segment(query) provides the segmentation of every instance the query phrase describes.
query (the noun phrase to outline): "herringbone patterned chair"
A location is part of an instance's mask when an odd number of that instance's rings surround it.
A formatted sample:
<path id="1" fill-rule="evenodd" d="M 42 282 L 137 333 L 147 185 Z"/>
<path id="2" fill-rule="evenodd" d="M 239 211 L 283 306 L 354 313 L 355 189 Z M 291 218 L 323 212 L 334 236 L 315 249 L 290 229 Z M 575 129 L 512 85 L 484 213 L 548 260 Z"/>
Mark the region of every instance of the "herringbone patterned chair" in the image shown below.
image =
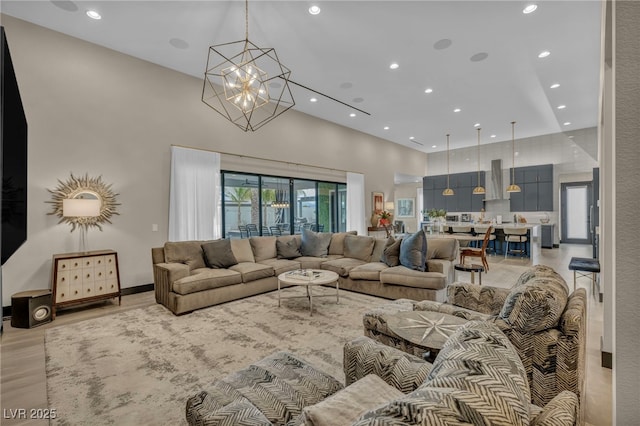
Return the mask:
<path id="1" fill-rule="evenodd" d="M 527 373 L 533 404 L 544 406 L 563 390 L 569 390 L 576 394 L 580 401 L 584 402 L 584 391 L 587 295 L 584 289 L 579 289 L 570 294 L 565 280 L 551 268 L 537 264 L 521 275 L 512 289 L 458 283 L 448 286 L 448 302 L 397 300 L 365 313 L 364 318 L 365 335 L 381 342 L 404 350 L 402 340 L 387 328 L 385 316 L 401 311 L 412 310 L 430 310 L 453 315 L 470 320 L 483 320 L 495 323 L 509 339 L 518 352 Z M 581 413 L 585 406 L 581 403 Z"/>

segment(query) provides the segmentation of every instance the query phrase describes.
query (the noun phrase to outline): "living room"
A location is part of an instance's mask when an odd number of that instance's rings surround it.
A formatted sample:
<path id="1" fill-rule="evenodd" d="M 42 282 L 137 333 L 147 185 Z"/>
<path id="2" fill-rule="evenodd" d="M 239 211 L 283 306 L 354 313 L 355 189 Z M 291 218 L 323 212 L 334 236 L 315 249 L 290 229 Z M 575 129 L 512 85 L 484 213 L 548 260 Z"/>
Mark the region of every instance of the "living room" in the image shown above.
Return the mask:
<path id="1" fill-rule="evenodd" d="M 12 293 L 49 286 L 52 254 L 77 251 L 77 236 L 49 214 L 50 189 L 73 173 L 101 176 L 118 191 L 118 214 L 102 232 L 89 231 L 89 249 L 113 248 L 118 250 L 123 288 L 134 287 L 153 282 L 149 259 L 149 248 L 162 246 L 167 241 L 170 147 L 176 145 L 283 161 L 293 164 L 311 164 L 333 170 L 354 171 L 365 175 L 365 195 L 378 190 L 390 195 L 398 192 L 393 178 L 398 171 L 415 176 L 423 176 L 431 155 L 292 110 L 255 133 L 243 133 L 203 105 L 200 99 L 203 80 L 8 16 L 3 14 L 2 23 L 6 30 L 29 123 L 29 238 L 3 269 L 3 306 L 10 306 Z M 623 277 L 632 277 L 630 266 L 616 264 L 614 255 L 609 261 L 607 270 L 616 270 L 614 288 L 629 290 L 625 297 L 633 302 L 634 289 L 626 288 Z M 617 150 L 611 164 L 600 164 L 603 169 L 629 172 L 628 180 L 633 182 L 633 168 L 625 169 Z M 615 240 L 622 251 L 631 246 L 620 245 L 636 232 L 634 226 L 628 235 L 611 235 L 607 248 L 615 254 Z M 614 407 L 620 420 L 639 408 L 620 403 Z M 616 311 L 608 313 L 615 323 L 618 315 L 629 314 L 622 304 L 616 304 Z M 624 370 L 616 370 L 620 384 L 635 376 Z M 622 204 L 618 211 L 634 210 L 638 198 L 632 197 L 634 205 Z M 602 204 L 614 204 L 611 199 L 603 198 Z M 616 347 L 615 356 L 627 354 Z M 616 185 L 610 182 L 609 189 L 616 193 Z M 617 298 L 616 293 L 609 293 L 608 298 Z M 621 319 L 622 324 L 629 324 L 630 319 Z M 616 228 L 609 221 L 611 234 Z M 629 162 L 634 154 L 623 157 Z M 617 342 L 627 341 L 622 335 Z"/>

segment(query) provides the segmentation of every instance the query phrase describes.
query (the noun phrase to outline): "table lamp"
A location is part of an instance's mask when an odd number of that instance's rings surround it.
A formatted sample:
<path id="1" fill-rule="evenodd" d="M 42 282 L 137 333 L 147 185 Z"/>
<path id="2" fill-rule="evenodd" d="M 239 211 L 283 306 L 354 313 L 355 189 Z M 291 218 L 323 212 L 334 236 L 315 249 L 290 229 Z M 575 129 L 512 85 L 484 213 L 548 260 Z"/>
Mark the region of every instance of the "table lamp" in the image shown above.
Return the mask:
<path id="1" fill-rule="evenodd" d="M 91 218 L 100 216 L 101 210 L 101 201 L 97 199 L 73 198 L 63 200 L 63 217 L 73 218 L 80 229 L 80 252 L 86 252 L 87 246 L 87 232 L 88 224 L 85 218 Z"/>

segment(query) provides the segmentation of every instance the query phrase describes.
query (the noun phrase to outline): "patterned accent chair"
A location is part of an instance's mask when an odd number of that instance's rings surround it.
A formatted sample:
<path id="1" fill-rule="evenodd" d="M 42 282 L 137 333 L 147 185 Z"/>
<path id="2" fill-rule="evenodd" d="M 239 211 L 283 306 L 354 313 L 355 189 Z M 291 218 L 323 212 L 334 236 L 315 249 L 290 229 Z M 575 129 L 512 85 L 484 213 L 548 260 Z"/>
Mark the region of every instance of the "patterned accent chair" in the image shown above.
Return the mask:
<path id="1" fill-rule="evenodd" d="M 526 371 L 515 349 L 509 340 L 496 325 L 485 321 L 469 321 L 455 332 L 447 341 L 432 365 L 418 358 L 365 337 L 358 338 L 346 344 L 344 350 L 344 367 L 347 389 L 372 373 L 380 376 L 387 384 L 402 390 L 406 394 L 361 414 L 355 422 L 337 422 L 334 424 L 352 424 L 357 426 L 390 425 L 458 425 L 483 424 L 569 426 L 578 424 L 578 398 L 573 392 L 562 391 L 543 407 L 531 403 Z M 426 379 L 420 383 L 421 377 L 426 373 Z"/>
<path id="2" fill-rule="evenodd" d="M 562 391 L 567 390 L 576 394 L 580 402 L 581 412 L 579 418 L 581 422 L 584 406 L 584 389 L 587 297 L 584 289 L 579 289 L 570 294 L 565 280 L 551 268 L 543 265 L 536 265 L 522 274 L 511 289 L 460 283 L 451 284 L 448 288 L 448 302 L 398 300 L 366 312 L 363 319 L 365 335 L 380 342 L 417 355 L 415 348 L 408 347 L 406 342 L 387 328 L 385 316 L 397 312 L 409 310 L 427 310 L 450 314 L 470 320 L 480 320 L 492 322 L 506 335 L 514 346 L 524 366 L 530 386 L 532 403 L 543 407 Z"/>

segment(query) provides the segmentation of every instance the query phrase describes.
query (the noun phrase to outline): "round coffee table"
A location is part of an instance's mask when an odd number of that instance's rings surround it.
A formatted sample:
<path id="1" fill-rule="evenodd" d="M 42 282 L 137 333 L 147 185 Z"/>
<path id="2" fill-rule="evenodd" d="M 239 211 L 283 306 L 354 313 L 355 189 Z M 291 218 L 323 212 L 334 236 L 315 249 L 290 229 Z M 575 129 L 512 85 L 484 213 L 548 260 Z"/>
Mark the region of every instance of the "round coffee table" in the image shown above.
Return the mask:
<path id="1" fill-rule="evenodd" d="M 473 284 L 475 283 L 474 274 L 476 272 L 478 272 L 479 278 L 479 285 L 483 284 L 482 283 L 482 274 L 485 270 L 484 266 L 479 264 L 455 264 L 454 269 L 459 271 L 470 272 L 471 274 L 471 283 Z"/>
<path id="2" fill-rule="evenodd" d="M 386 316 L 388 330 L 400 338 L 414 346 L 425 351 L 423 358 L 432 363 L 448 338 L 462 325 L 469 321 L 459 317 L 443 313 L 432 311 L 405 311 Z"/>
<path id="3" fill-rule="evenodd" d="M 281 288 L 281 284 L 293 285 L 306 287 L 307 296 L 288 296 L 283 298 L 308 298 L 309 302 L 310 314 L 312 317 L 313 301 L 312 287 L 317 285 L 330 284 L 335 282 L 336 290 L 336 303 L 339 303 L 339 278 L 338 274 L 332 271 L 312 269 L 305 269 L 303 270 L 297 270 L 281 273 L 278 277 L 278 306 L 281 307 L 281 297 L 280 292 Z M 316 295 L 316 297 L 323 297 L 331 295 Z"/>

